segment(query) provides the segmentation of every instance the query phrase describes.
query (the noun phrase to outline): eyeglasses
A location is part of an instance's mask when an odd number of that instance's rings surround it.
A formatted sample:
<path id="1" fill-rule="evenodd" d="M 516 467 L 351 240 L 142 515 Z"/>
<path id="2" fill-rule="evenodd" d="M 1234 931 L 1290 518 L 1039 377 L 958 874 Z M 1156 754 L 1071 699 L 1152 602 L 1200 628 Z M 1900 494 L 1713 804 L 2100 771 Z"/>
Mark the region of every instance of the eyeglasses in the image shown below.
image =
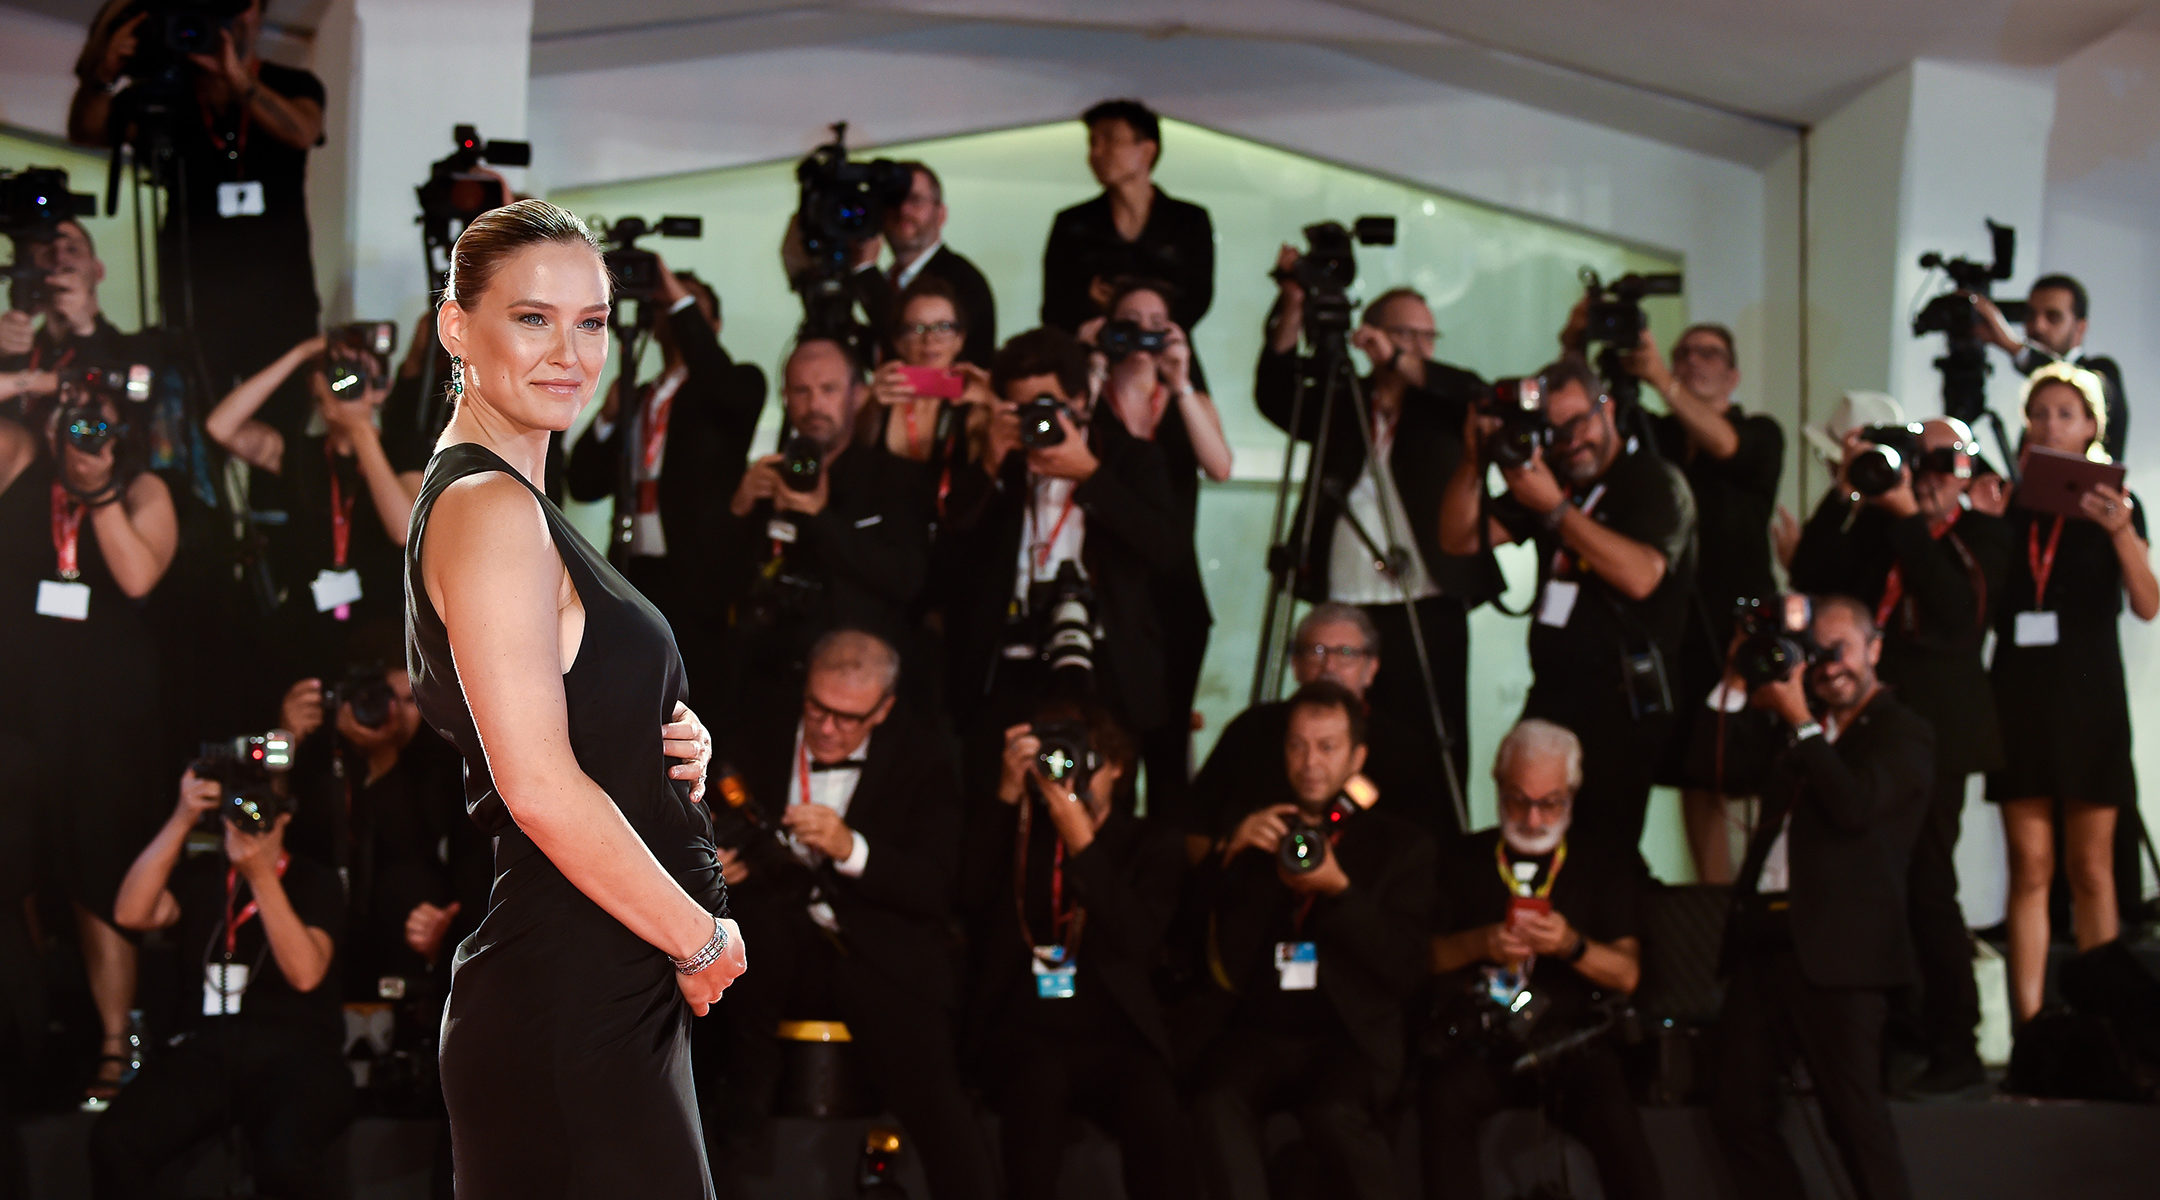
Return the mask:
<path id="1" fill-rule="evenodd" d="M 1674 347 L 1671 358 L 1676 362 L 1689 358 L 1700 358 L 1720 362 L 1730 362 L 1730 356 L 1721 346 L 1714 344 L 1688 344 L 1684 343 Z"/>
<path id="2" fill-rule="evenodd" d="M 1397 326 L 1380 326 L 1380 330 L 1395 339 L 1430 346 L 1435 345 L 1442 335 L 1435 329 L 1423 329 L 1415 327 Z"/>
<path id="3" fill-rule="evenodd" d="M 1600 395 L 1594 400 L 1590 409 L 1575 417 L 1554 426 L 1553 443 L 1557 445 L 1572 445 L 1590 421 L 1608 401 L 1607 397 Z"/>
<path id="4" fill-rule="evenodd" d="M 806 693 L 804 697 L 804 725 L 822 724 L 829 721 L 838 731 L 849 732 L 860 729 L 872 718 L 883 703 L 883 698 L 867 712 L 853 713 L 831 708 Z"/>
<path id="5" fill-rule="evenodd" d="M 1509 813 L 1518 816 L 1536 815 L 1543 817 L 1558 816 L 1571 805 L 1573 791 L 1563 790 L 1539 797 L 1530 797 L 1509 789 L 1502 789 L 1500 797 L 1501 806 Z"/>
<path id="6" fill-rule="evenodd" d="M 951 337 L 959 334 L 960 328 L 957 322 L 949 320 L 935 322 L 907 324 L 900 327 L 899 333 L 903 336 L 921 338 L 930 336 Z"/>
<path id="7" fill-rule="evenodd" d="M 1297 658 L 1322 662 L 1332 658 L 1349 663 L 1357 663 L 1373 657 L 1373 651 L 1363 646 L 1341 645 L 1330 646 L 1316 643 L 1299 645 L 1294 652 Z"/>

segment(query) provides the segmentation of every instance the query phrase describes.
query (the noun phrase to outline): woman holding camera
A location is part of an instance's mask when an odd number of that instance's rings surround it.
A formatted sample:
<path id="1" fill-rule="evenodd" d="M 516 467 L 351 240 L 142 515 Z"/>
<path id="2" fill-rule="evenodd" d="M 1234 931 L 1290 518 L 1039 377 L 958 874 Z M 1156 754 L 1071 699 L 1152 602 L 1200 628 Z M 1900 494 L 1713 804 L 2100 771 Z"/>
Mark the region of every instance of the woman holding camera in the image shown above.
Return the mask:
<path id="1" fill-rule="evenodd" d="M 136 950 L 111 924 L 111 907 L 130 860 L 157 824 L 160 732 L 156 645 L 140 608 L 173 562 L 179 533 L 173 502 L 165 482 L 145 469 L 143 447 L 112 397 L 88 392 L 79 381 L 62 379 L 58 403 L 39 414 L 37 431 L 0 419 L 0 595 L 9 633 L 0 642 L 0 727 L 20 735 L 29 748 L 30 794 L 8 797 L 7 810 L 39 825 L 30 836 L 50 881 L 71 900 L 103 1037 L 98 1067 L 86 1095 L 86 1107 L 99 1108 L 116 1093 L 132 1062 L 127 1040 L 136 979 Z M 12 919 L 24 911 L 16 902 L 37 883 L 26 878 L 0 896 Z"/>
<path id="2" fill-rule="evenodd" d="M 346 650 L 356 628 L 393 628 L 402 620 L 401 555 L 412 505 L 421 483 L 419 447 L 381 431 L 378 417 L 387 392 L 386 366 L 368 352 L 318 335 L 298 344 L 228 393 L 205 419 L 206 432 L 226 450 L 277 481 L 288 520 L 274 541 L 275 583 L 283 592 L 271 658 L 279 667 L 271 677 L 280 682 L 302 675 L 336 675 L 348 665 Z M 315 411 L 306 432 L 290 437 L 256 415 L 292 374 L 306 368 Z"/>
<path id="3" fill-rule="evenodd" d="M 2118 812 L 2136 802 L 2129 710 L 2117 624 L 2125 602 L 2141 622 L 2160 614 L 2160 585 L 2149 563 L 2145 520 L 2134 496 L 2101 483 L 2080 498 L 2078 517 L 2051 514 L 2013 502 L 2006 513 L 2016 549 L 1996 617 L 1997 642 L 1991 675 L 2002 721 L 2007 764 L 1988 777 L 1987 798 L 2001 806 L 2010 860 L 2009 965 L 2014 1016 L 2022 1023 L 2041 1008 L 2050 931 L 2049 892 L 2055 866 L 2054 817 L 2060 811 L 2077 946 L 2082 951 L 2117 938 L 2118 916 L 2112 855 Z M 2105 462 L 2106 408 L 2101 377 L 2064 362 L 2035 371 L 2025 387 L 2026 445 Z"/>

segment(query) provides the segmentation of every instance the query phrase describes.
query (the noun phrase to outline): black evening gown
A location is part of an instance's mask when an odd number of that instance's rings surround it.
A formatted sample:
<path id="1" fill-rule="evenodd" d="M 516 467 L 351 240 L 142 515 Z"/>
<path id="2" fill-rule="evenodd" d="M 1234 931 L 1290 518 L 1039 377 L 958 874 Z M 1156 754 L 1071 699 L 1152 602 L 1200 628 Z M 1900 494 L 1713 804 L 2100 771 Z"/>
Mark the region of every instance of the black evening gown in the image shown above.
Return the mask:
<path id="1" fill-rule="evenodd" d="M 435 453 L 413 509 L 406 564 L 408 663 L 421 713 L 465 758 L 467 809 L 495 843 L 495 879 L 483 923 L 457 948 L 439 1052 L 460 1200 L 551 1197 L 713 1197 L 689 1060 L 689 1012 L 670 960 L 580 893 L 516 826 L 493 784 L 452 659 L 445 628 L 425 592 L 419 569 L 428 515 L 443 490 L 460 478 L 492 470 L 523 478 L 499 456 L 476 444 L 460 442 Z M 656 609 L 617 573 L 536 489 L 557 549 L 585 608 L 585 628 L 577 657 L 563 677 L 571 744 L 580 768 L 605 790 L 659 861 L 709 910 L 724 914 L 727 896 L 714 855 L 710 814 L 688 800 L 689 784 L 668 779 L 659 730 L 687 689 L 671 629 Z"/>

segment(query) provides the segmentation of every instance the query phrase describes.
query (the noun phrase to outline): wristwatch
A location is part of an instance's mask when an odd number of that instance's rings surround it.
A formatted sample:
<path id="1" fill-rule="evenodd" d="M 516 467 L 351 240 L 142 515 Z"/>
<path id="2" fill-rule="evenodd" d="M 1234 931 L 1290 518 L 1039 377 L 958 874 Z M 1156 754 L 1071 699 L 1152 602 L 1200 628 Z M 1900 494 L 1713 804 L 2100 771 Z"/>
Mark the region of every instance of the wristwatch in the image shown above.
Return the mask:
<path id="1" fill-rule="evenodd" d="M 1572 966 L 1580 963 L 1586 955 L 1590 943 L 1588 937 L 1578 932 L 1577 940 L 1573 947 L 1561 957 L 1564 962 Z"/>
<path id="2" fill-rule="evenodd" d="M 1818 722 L 1810 721 L 1807 723 L 1796 727 L 1792 730 L 1791 737 L 1792 744 L 1796 744 L 1809 738 L 1823 736 L 1825 732 L 1824 726 Z"/>

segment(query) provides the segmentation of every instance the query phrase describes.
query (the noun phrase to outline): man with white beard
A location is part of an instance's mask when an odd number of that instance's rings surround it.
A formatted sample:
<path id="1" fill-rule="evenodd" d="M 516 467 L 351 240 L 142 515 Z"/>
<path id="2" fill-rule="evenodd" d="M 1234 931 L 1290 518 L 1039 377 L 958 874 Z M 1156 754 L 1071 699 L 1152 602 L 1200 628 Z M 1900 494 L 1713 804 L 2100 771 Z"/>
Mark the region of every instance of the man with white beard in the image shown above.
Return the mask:
<path id="1" fill-rule="evenodd" d="M 1482 1197 L 1477 1131 L 1483 1117 L 1504 1106 L 1543 1103 L 1552 1119 L 1589 1147 L 1606 1196 L 1619 1200 L 1660 1195 L 1656 1164 L 1610 1037 L 1594 1037 L 1557 1056 L 1549 1052 L 1557 1039 L 1598 1026 L 1612 1003 L 1634 990 L 1641 972 L 1637 914 L 1640 875 L 1632 856 L 1615 849 L 1570 842 L 1574 797 L 1583 783 L 1581 743 L 1573 731 L 1534 717 L 1519 722 L 1500 744 L 1493 769 L 1501 818 L 1500 827 L 1467 836 L 1440 869 L 1441 892 L 1431 949 L 1434 1016 L 1427 1028 L 1420 1104 L 1426 1197 Z M 1513 1071 L 1519 1057 L 1541 1049 L 1539 1071 Z"/>

